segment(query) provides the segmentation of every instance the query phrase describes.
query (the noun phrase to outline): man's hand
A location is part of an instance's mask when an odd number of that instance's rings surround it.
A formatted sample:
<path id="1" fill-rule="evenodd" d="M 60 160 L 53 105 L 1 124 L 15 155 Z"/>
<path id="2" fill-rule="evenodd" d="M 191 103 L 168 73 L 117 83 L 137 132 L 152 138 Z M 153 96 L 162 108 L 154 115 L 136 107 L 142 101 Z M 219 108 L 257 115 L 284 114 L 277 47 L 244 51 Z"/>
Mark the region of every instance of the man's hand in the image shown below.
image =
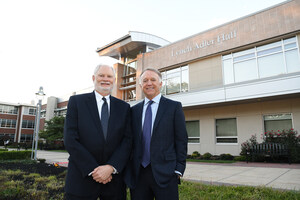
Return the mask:
<path id="1" fill-rule="evenodd" d="M 112 178 L 113 168 L 111 165 L 102 165 L 98 167 L 93 170 L 92 175 L 93 179 L 97 182 L 105 184 L 111 181 Z"/>

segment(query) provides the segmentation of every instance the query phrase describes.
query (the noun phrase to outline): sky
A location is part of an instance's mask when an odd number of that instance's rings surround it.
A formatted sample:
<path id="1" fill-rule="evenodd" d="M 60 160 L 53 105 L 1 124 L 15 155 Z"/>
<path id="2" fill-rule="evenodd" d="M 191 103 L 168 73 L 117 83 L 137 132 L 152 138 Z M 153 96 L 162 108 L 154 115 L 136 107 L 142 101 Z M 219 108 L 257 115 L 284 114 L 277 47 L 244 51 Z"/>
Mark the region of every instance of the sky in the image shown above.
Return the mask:
<path id="1" fill-rule="evenodd" d="M 96 48 L 104 46 L 126 35 L 130 31 L 140 31 L 161 37 L 171 42 L 175 42 L 214 27 L 250 14 L 280 3 L 285 0 L 25 0 L 0 0 L 0 102 L 19 103 L 29 104 L 33 101 L 37 102 L 35 94 L 42 85 L 46 96 L 42 103 L 46 103 L 46 97 L 53 96 L 58 97 L 93 86 L 92 77 L 94 69 L 99 63 L 112 64 L 118 62 L 108 57 L 100 57 L 96 52 Z"/>

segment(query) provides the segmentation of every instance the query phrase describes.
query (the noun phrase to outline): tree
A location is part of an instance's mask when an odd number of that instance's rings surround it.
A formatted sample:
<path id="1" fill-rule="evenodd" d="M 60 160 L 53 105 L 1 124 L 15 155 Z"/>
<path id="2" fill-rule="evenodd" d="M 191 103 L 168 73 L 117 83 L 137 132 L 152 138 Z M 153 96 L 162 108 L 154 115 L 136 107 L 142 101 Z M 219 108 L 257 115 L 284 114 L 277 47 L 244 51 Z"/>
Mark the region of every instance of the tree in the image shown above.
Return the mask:
<path id="1" fill-rule="evenodd" d="M 61 116 L 56 116 L 54 117 L 48 121 L 45 122 L 45 128 L 44 130 L 40 132 L 40 138 L 43 138 L 47 140 L 48 141 L 60 140 L 63 139 L 64 125 L 65 117 Z"/>

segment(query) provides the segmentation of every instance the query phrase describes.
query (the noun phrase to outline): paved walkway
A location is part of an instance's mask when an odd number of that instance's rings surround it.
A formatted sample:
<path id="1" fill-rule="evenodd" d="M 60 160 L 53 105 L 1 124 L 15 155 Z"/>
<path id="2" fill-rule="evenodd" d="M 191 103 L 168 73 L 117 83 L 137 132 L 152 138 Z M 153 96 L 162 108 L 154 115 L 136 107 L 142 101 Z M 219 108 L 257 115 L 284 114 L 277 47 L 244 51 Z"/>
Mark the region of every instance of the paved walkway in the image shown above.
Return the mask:
<path id="1" fill-rule="evenodd" d="M 249 163 L 239 162 L 231 164 L 222 164 L 200 163 L 188 162 L 184 176 L 185 180 L 200 182 L 207 184 L 222 185 L 239 185 L 258 186 L 262 186 L 271 187 L 277 189 L 281 189 L 296 190 L 300 191 L 300 164 L 283 164 L 261 163 Z M 67 166 L 68 158 L 69 153 L 47 151 L 43 151 L 39 150 L 37 154 L 37 158 L 45 158 L 47 163 L 57 163 L 63 166 Z"/>
<path id="2" fill-rule="evenodd" d="M 259 186 L 264 186 L 279 189 L 297 190 L 300 191 L 300 164 L 294 164 L 290 165 L 286 164 L 255 163 L 248 163 L 241 162 L 233 164 L 219 164 L 197 163 L 193 163 L 189 162 L 187 165 L 186 170 L 184 175 L 184 179 L 187 180 L 206 183 L 210 184 L 225 185 L 236 185 Z"/>

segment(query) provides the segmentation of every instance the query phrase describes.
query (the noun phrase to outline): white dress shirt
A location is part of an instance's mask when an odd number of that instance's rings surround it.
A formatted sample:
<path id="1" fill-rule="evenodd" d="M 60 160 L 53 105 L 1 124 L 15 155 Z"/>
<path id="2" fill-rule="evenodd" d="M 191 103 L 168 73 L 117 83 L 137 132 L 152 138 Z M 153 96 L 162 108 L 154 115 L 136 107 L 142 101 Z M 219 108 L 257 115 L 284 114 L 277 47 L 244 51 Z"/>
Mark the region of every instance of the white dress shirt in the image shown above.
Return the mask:
<path id="1" fill-rule="evenodd" d="M 101 116 L 102 106 L 104 102 L 102 99 L 104 97 L 105 97 L 108 105 L 108 112 L 110 115 L 110 95 L 104 96 L 100 95 L 98 92 L 94 91 L 96 98 L 96 99 L 98 110 L 99 116 L 101 120 Z"/>
<path id="2" fill-rule="evenodd" d="M 157 112 L 159 104 L 161 98 L 161 94 L 159 94 L 151 100 L 153 101 L 153 102 L 151 106 L 152 115 L 151 134 L 152 136 L 153 127 Z M 142 119 L 142 125 L 144 124 L 145 114 L 147 108 L 149 104 L 149 99 L 145 97 L 143 110 Z"/>

